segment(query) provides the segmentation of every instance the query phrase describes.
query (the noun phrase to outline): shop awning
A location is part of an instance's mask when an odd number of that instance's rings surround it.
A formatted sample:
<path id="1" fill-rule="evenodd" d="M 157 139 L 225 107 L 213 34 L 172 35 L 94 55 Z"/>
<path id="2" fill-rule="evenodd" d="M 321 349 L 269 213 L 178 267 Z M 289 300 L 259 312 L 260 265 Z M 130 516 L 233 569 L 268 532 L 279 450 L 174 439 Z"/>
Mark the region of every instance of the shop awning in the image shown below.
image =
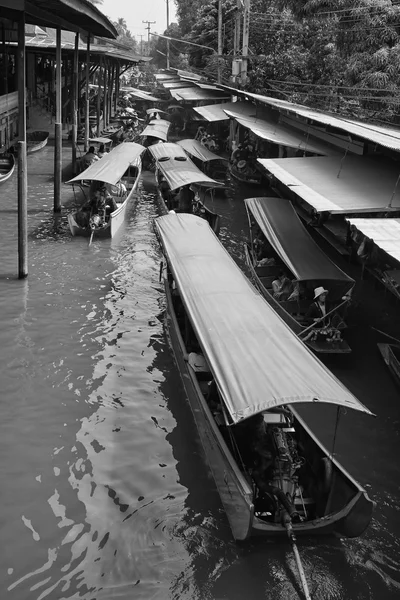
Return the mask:
<path id="1" fill-rule="evenodd" d="M 395 208 L 400 209 L 400 190 L 397 185 L 400 168 L 392 161 L 375 159 L 358 156 L 349 155 L 345 157 L 318 157 L 274 159 L 257 159 L 260 164 L 279 181 L 310 205 L 318 212 L 326 211 L 334 214 L 369 213 L 386 211 Z"/>
<path id="2" fill-rule="evenodd" d="M 213 122 L 229 120 L 229 118 L 225 111 L 226 110 L 234 111 L 239 116 L 256 116 L 257 107 L 250 103 L 244 101 L 242 102 L 229 102 L 198 107 L 194 107 L 193 110 L 203 117 L 207 122 Z"/>
<path id="3" fill-rule="evenodd" d="M 306 133 L 301 132 L 291 131 L 276 122 L 255 118 L 244 118 L 238 115 L 233 111 L 225 110 L 226 114 L 230 117 L 235 119 L 239 124 L 253 132 L 258 137 L 276 144 L 309 152 L 321 155 L 328 155 L 337 153 L 338 152 L 325 145 L 320 143 L 308 140 Z"/>
<path id="4" fill-rule="evenodd" d="M 290 270 L 298 281 L 325 280 L 340 281 L 351 284 L 353 280 L 330 260 L 327 256 L 314 241 L 305 228 L 290 201 L 280 198 L 267 197 L 269 198 L 251 198 L 245 199 L 246 207 L 251 213 L 267 240 L 284 263 Z"/>
<path id="5" fill-rule="evenodd" d="M 348 222 L 353 225 L 368 238 L 373 239 L 374 243 L 378 246 L 390 256 L 400 262 L 400 219 L 396 218 L 382 218 L 378 219 L 370 218 L 366 219 L 360 218 L 347 218 Z"/>
<path id="6" fill-rule="evenodd" d="M 371 414 L 369 410 L 315 357 L 254 287 L 217 238 L 205 220 L 190 214 L 170 214 L 155 219 L 157 231 L 172 274 L 187 314 L 227 410 L 234 423 L 278 406 L 299 403 L 331 403 Z"/>

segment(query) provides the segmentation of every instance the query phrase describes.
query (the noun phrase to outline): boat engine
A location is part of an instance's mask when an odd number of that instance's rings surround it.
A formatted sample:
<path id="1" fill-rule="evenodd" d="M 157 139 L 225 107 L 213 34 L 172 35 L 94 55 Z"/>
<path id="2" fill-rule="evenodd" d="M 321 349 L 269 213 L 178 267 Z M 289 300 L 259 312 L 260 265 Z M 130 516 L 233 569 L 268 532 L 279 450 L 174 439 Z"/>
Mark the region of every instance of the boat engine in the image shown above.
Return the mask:
<path id="1" fill-rule="evenodd" d="M 298 478 L 296 474 L 297 469 L 301 466 L 302 462 L 296 462 L 292 454 L 290 446 L 294 449 L 297 456 L 296 443 L 291 436 L 289 437 L 280 427 L 274 427 L 271 432 L 276 452 L 274 460 L 273 473 L 273 477 L 270 484 L 281 489 L 290 502 L 293 502 L 298 483 Z"/>

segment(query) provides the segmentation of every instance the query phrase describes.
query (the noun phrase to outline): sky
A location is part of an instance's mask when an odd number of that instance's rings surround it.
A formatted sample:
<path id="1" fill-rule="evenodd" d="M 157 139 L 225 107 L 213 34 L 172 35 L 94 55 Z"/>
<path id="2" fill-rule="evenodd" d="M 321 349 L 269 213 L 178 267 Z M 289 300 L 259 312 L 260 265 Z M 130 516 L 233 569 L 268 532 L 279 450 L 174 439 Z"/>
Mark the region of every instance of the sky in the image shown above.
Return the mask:
<path id="1" fill-rule="evenodd" d="M 156 23 L 150 25 L 150 31 L 154 32 L 163 33 L 166 28 L 166 0 L 103 0 L 102 4 L 97 6 L 101 11 L 113 21 L 115 21 L 119 18 L 124 18 L 130 31 L 140 43 L 139 35 L 145 35 L 144 40 L 147 39 L 147 24 L 142 22 L 143 20 L 148 21 L 156 21 Z M 173 0 L 169 0 L 169 7 L 170 23 L 176 22 L 175 7 Z"/>

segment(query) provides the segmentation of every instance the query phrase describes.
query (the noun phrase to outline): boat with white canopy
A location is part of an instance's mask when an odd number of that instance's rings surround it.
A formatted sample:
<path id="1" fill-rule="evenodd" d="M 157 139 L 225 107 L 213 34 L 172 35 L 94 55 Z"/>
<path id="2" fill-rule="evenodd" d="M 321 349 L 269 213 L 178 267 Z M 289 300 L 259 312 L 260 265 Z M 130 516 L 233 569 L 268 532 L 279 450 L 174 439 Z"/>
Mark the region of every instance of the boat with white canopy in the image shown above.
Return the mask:
<path id="1" fill-rule="evenodd" d="M 316 534 L 336 533 L 349 537 L 360 536 L 371 520 L 373 504 L 366 492 L 334 457 L 335 447 L 330 453 L 320 442 L 294 408 L 297 403 L 337 405 L 337 413 L 350 408 L 366 415 L 371 413 L 305 346 L 253 286 L 224 248 L 207 223 L 194 215 L 172 213 L 155 219 L 156 230 L 166 261 L 163 271 L 167 303 L 167 323 L 171 342 L 208 462 L 235 538 L 241 541 L 255 535 Z"/>
<path id="2" fill-rule="evenodd" d="M 156 163 L 156 179 L 158 186 L 158 196 L 163 214 L 171 210 L 196 214 L 207 220 L 214 232 L 218 234 L 220 227 L 220 216 L 205 205 L 204 200 L 208 191 L 212 200 L 215 189 L 223 189 L 223 184 L 215 180 L 204 173 L 190 160 L 185 151 L 180 145 L 173 143 L 155 144 L 148 148 Z"/>
<path id="3" fill-rule="evenodd" d="M 222 182 L 226 179 L 228 164 L 228 159 L 222 157 L 216 154 L 204 146 L 200 141 L 193 139 L 185 139 L 177 141 L 177 144 L 181 146 L 193 161 L 204 173 L 217 180 Z"/>
<path id="4" fill-rule="evenodd" d="M 94 233 L 97 237 L 114 237 L 124 221 L 127 205 L 137 189 L 142 167 L 141 162 L 141 156 L 146 148 L 133 142 L 126 142 L 116 147 L 99 161 L 95 162 L 84 171 L 66 183 L 80 186 L 86 201 L 80 209 L 68 215 L 69 224 L 72 235 L 83 235 L 92 238 Z M 112 210 L 108 210 L 104 205 L 104 199 L 109 201 L 109 205 Z"/>
<path id="5" fill-rule="evenodd" d="M 351 294 L 355 281 L 329 259 L 308 233 L 289 200 L 274 197 L 246 198 L 245 202 L 250 226 L 250 244 L 245 244 L 246 261 L 253 279 L 257 287 L 269 303 L 299 337 L 313 350 L 318 353 L 338 354 L 351 352 L 351 348 L 341 335 L 346 326 L 344 318 L 347 307 L 351 300 Z M 314 298 L 314 289 L 321 287 L 328 290 L 328 299 L 331 309 L 326 316 L 316 321 L 308 319 L 307 315 Z M 282 272 L 287 286 L 281 291 L 274 290 L 274 284 Z"/>

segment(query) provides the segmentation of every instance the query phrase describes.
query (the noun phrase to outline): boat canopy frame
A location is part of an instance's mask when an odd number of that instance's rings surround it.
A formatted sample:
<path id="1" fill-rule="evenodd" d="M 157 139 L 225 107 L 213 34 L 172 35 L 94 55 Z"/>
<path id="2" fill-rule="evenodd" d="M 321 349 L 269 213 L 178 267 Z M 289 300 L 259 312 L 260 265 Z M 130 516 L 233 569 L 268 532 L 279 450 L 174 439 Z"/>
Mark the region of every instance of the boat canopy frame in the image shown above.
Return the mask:
<path id="1" fill-rule="evenodd" d="M 277 407 L 299 403 L 328 403 L 372 414 L 311 352 L 280 317 L 254 287 L 219 241 L 205 220 L 190 214 L 169 214 L 155 219 L 156 230 L 170 269 L 187 314 L 233 424 Z"/>

